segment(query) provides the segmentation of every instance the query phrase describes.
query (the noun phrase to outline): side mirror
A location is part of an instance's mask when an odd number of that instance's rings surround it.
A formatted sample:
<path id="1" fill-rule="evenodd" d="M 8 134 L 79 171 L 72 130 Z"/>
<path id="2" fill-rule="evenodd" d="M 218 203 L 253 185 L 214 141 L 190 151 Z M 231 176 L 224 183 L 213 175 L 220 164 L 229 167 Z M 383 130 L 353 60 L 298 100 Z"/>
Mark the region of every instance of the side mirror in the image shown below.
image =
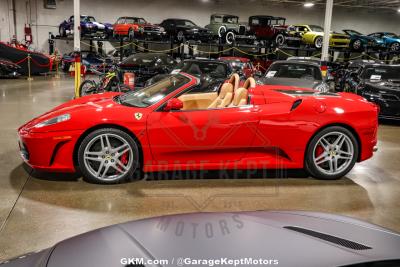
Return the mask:
<path id="1" fill-rule="evenodd" d="M 183 102 L 180 100 L 176 98 L 175 98 L 168 100 L 168 101 L 164 107 L 163 110 L 166 111 L 177 110 L 181 110 L 183 107 Z"/>

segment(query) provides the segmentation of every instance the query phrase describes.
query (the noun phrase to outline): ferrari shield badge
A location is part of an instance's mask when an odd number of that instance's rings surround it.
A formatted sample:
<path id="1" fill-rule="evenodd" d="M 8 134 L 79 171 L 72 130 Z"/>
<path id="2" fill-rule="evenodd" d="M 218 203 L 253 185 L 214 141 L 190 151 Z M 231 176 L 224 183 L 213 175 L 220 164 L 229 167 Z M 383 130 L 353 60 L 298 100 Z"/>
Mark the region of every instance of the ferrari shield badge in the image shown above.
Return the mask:
<path id="1" fill-rule="evenodd" d="M 143 114 L 141 113 L 135 113 L 134 115 L 137 120 L 140 120 L 142 118 Z"/>

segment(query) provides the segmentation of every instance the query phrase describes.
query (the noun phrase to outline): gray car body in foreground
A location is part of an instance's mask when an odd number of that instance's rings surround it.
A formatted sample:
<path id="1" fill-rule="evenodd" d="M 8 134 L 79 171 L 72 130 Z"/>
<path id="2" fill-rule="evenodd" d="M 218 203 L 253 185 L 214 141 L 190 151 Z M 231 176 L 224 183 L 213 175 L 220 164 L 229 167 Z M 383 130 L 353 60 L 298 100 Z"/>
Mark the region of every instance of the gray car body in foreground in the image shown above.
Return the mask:
<path id="1" fill-rule="evenodd" d="M 133 258 L 156 259 L 169 259 L 169 265 L 144 265 L 147 266 L 178 266 L 177 262 L 179 258 L 205 259 L 207 260 L 224 258 L 233 259 L 247 258 L 277 260 L 268 265 L 289 266 L 345 266 L 360 263 L 399 259 L 400 243 L 400 235 L 378 226 L 347 217 L 311 212 L 279 211 L 256 211 L 254 212 L 224 213 L 203 213 L 167 216 L 130 222 L 99 229 L 65 240 L 48 249 L 11 260 L 0 265 L 2 267 L 20 266 L 78 267 L 94 266 L 98 267 L 125 266 L 142 266 L 122 264 L 120 259 Z M 193 264 L 192 266 L 209 266 L 207 265 Z"/>

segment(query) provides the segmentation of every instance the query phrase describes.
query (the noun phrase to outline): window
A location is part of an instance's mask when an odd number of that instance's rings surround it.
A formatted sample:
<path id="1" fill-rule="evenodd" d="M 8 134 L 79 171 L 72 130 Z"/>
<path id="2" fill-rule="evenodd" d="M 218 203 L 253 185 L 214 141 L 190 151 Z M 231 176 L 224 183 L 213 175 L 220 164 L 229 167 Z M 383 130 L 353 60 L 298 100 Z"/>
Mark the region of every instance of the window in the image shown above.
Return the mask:
<path id="1" fill-rule="evenodd" d="M 400 76 L 400 67 L 384 66 L 368 66 L 367 68 L 366 66 L 362 73 L 362 79 L 381 80 L 398 79 Z"/>
<path id="2" fill-rule="evenodd" d="M 137 91 L 127 93 L 116 98 L 116 102 L 117 101 L 124 105 L 138 107 L 147 107 L 154 104 L 159 102 L 167 96 L 176 90 L 190 81 L 190 79 L 182 75 L 178 74 L 176 75 L 170 76 L 150 86 Z"/>
<path id="3" fill-rule="evenodd" d="M 278 64 L 273 64 L 269 69 L 266 77 L 271 78 L 286 78 L 303 79 L 322 80 L 322 76 L 319 67 L 313 65 L 303 64 L 290 64 L 280 63 Z"/>

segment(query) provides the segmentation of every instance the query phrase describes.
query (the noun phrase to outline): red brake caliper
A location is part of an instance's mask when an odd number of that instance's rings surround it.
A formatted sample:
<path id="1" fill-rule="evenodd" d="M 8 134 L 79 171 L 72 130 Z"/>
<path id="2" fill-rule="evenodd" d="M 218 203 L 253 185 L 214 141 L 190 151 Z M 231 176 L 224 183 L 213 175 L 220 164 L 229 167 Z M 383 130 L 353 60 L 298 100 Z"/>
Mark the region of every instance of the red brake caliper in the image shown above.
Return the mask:
<path id="1" fill-rule="evenodd" d="M 320 145 L 318 145 L 315 152 L 317 154 L 315 156 L 316 158 L 321 155 L 324 151 L 323 147 Z"/>

